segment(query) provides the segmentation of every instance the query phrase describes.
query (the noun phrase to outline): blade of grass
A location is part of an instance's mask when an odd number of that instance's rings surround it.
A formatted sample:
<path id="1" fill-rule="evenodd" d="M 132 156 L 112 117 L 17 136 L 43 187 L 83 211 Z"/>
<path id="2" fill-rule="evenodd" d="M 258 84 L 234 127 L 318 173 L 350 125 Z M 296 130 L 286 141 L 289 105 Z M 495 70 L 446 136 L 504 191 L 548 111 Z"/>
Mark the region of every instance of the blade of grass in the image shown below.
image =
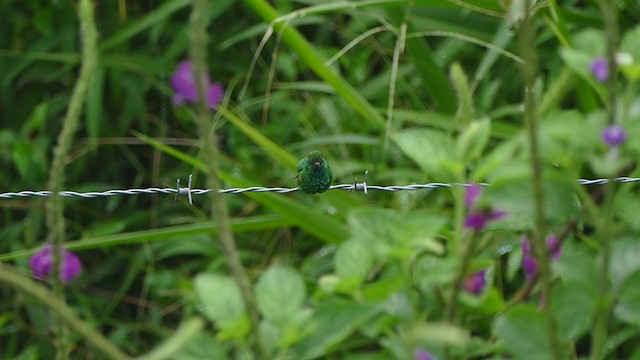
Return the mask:
<path id="1" fill-rule="evenodd" d="M 251 7 L 254 11 L 266 21 L 273 24 L 276 33 L 281 33 L 283 39 L 287 45 L 299 55 L 301 60 L 312 69 L 314 73 L 333 87 L 337 93 L 370 123 L 378 128 L 384 127 L 384 119 L 378 111 L 354 88 L 340 75 L 324 65 L 327 59 L 323 56 L 294 28 L 284 23 L 280 22 L 272 23 L 281 16 L 269 3 L 263 0 L 245 0 L 245 3 Z"/>
<path id="2" fill-rule="evenodd" d="M 167 18 L 176 12 L 186 7 L 191 4 L 192 0 L 171 0 L 157 7 L 147 15 L 133 22 L 119 30 L 117 32 L 101 41 L 98 47 L 99 52 L 104 52 L 113 48 L 121 44 L 150 27 L 155 25 Z"/>
<path id="3" fill-rule="evenodd" d="M 410 56 L 416 68 L 418 74 L 422 79 L 423 85 L 436 105 L 439 112 L 454 113 L 457 107 L 455 95 L 446 75 L 440 68 L 435 59 L 433 52 L 426 42 L 420 38 L 407 38 L 405 44 L 406 51 Z M 402 23 L 404 16 L 402 9 L 387 9 L 387 12 L 392 20 L 397 24 Z M 411 33 L 416 31 L 409 21 L 407 31 Z"/>
<path id="4" fill-rule="evenodd" d="M 160 241 L 205 234 L 215 233 L 217 228 L 213 221 L 207 221 L 194 224 L 182 225 L 168 227 L 150 230 L 139 231 L 66 242 L 63 247 L 70 250 L 83 250 L 149 242 Z M 247 218 L 235 219 L 231 220 L 231 227 L 236 232 L 241 232 L 258 231 L 288 227 L 294 223 L 292 221 L 279 215 L 263 215 Z M 34 248 L 7 253 L 0 255 L 0 262 L 4 262 L 27 257 L 32 255 L 40 249 Z"/>

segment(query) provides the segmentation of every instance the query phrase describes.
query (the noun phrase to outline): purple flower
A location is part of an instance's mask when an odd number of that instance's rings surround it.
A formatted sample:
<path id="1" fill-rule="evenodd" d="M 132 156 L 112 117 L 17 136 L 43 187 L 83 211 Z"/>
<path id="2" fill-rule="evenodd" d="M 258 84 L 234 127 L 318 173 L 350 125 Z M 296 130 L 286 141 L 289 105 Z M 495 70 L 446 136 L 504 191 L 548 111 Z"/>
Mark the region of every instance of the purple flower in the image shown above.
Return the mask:
<path id="1" fill-rule="evenodd" d="M 51 245 L 47 245 L 32 256 L 29 263 L 35 277 L 42 278 L 50 275 L 53 271 L 53 250 Z M 61 255 L 60 279 L 66 284 L 75 278 L 81 273 L 82 265 L 78 257 L 71 252 L 65 249 L 60 249 Z"/>
<path id="2" fill-rule="evenodd" d="M 414 351 L 414 360 L 437 360 L 437 358 L 426 351 L 421 349 L 418 349 Z"/>
<path id="3" fill-rule="evenodd" d="M 474 183 L 467 187 L 466 186 L 465 193 L 465 202 L 464 200 L 465 207 L 469 208 L 473 208 L 479 199 L 482 194 L 483 190 L 481 186 L 477 184 Z"/>
<path id="4" fill-rule="evenodd" d="M 551 235 L 547 237 L 546 245 L 549 250 L 550 254 L 549 253 L 551 261 L 552 260 L 557 260 L 560 258 L 561 254 L 561 244 L 558 239 L 555 235 Z"/>
<path id="5" fill-rule="evenodd" d="M 465 219 L 464 227 L 476 231 L 480 231 L 485 228 L 486 224 L 491 221 L 498 220 L 506 216 L 508 214 L 503 211 L 489 209 L 489 211 L 478 211 L 469 213 Z"/>
<path id="6" fill-rule="evenodd" d="M 486 274 L 487 270 L 481 270 L 467 277 L 464 281 L 463 287 L 465 291 L 473 294 L 478 295 L 482 293 L 486 285 Z"/>
<path id="7" fill-rule="evenodd" d="M 612 147 L 616 147 L 623 143 L 626 140 L 627 136 L 626 132 L 622 126 L 618 124 L 614 124 L 604 129 L 602 133 L 602 139 L 608 146 Z"/>
<path id="8" fill-rule="evenodd" d="M 533 257 L 531 246 L 526 237 L 523 237 L 521 240 L 523 255 L 522 262 L 522 266 L 526 277 L 529 279 L 533 278 L 537 273 L 537 262 L 534 256 Z M 561 243 L 555 235 L 551 235 L 547 237 L 546 246 L 549 251 L 549 256 L 551 260 L 558 260 L 561 255 Z"/>
<path id="9" fill-rule="evenodd" d="M 523 269 L 526 277 L 529 279 L 533 278 L 537 272 L 537 262 L 534 257 L 531 251 L 531 246 L 526 238 L 527 237 L 523 237 L 521 241 L 523 253 L 522 264 Z"/>
<path id="10" fill-rule="evenodd" d="M 193 71 L 193 64 L 189 61 L 182 61 L 179 64 L 175 72 L 171 77 L 171 84 L 175 92 L 173 99 L 174 104 L 178 105 L 182 105 L 186 102 L 197 103 L 198 99 L 198 93 Z M 208 75 L 204 75 L 204 82 L 207 90 L 205 96 L 206 102 L 210 108 L 216 107 L 221 101 L 223 97 L 223 87 L 218 83 L 214 83 L 212 84 Z"/>
<path id="11" fill-rule="evenodd" d="M 590 69 L 593 75 L 595 76 L 596 80 L 602 83 L 607 82 L 608 78 L 609 67 L 608 62 L 604 57 L 599 57 L 594 59 L 591 65 Z"/>
<path id="12" fill-rule="evenodd" d="M 478 184 L 471 184 L 465 188 L 465 195 L 464 204 L 470 211 L 465 219 L 464 226 L 465 228 L 477 231 L 483 230 L 488 222 L 500 219 L 506 216 L 508 214 L 503 211 L 493 209 L 489 207 L 480 208 L 476 207 L 483 192 L 482 187 Z"/>

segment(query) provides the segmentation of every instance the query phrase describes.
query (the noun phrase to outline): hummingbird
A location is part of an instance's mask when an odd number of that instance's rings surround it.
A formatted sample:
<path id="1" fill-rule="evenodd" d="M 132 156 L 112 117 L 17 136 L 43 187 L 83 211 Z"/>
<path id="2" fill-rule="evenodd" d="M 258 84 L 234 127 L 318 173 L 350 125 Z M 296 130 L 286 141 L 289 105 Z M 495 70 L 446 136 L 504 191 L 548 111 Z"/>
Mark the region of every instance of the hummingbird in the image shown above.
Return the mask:
<path id="1" fill-rule="evenodd" d="M 326 160 L 319 151 L 311 151 L 307 157 L 300 160 L 297 167 L 298 176 L 297 177 L 299 187 L 301 191 L 307 194 L 312 194 L 325 192 L 330 186 L 333 179 L 333 174 Z"/>

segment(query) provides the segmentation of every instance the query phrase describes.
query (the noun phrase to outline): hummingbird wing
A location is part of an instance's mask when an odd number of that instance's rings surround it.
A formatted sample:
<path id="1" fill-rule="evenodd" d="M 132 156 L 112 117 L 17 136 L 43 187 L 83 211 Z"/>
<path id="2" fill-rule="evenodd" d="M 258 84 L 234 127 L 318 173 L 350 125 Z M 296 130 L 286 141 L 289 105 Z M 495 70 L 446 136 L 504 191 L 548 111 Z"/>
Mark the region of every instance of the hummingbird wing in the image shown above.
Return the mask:
<path id="1" fill-rule="evenodd" d="M 296 178 L 300 178 L 299 177 L 301 173 L 307 165 L 308 161 L 307 158 L 304 158 L 300 160 L 297 166 L 297 174 Z"/>

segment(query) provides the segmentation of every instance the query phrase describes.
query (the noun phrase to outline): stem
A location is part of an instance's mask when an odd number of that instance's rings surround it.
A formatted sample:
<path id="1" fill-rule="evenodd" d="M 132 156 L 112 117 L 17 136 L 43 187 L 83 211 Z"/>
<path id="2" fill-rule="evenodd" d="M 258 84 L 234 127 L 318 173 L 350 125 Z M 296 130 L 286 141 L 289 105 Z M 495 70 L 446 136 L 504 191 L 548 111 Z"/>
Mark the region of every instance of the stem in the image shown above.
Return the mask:
<path id="1" fill-rule="evenodd" d="M 81 336 L 85 338 L 86 342 L 109 358 L 114 359 L 132 359 L 124 353 L 113 344 L 76 315 L 70 307 L 63 301 L 49 291 L 43 286 L 36 283 L 27 277 L 9 269 L 6 265 L 0 264 L 0 282 L 3 282 L 24 293 L 33 297 L 54 312 L 60 319 Z"/>
<path id="2" fill-rule="evenodd" d="M 79 4 L 79 15 L 82 41 L 82 64 L 78 80 L 74 88 L 66 115 L 62 123 L 62 129 L 59 135 L 56 147 L 54 151 L 49 181 L 49 187 L 53 194 L 46 203 L 47 211 L 47 225 L 52 238 L 53 266 L 53 287 L 55 295 L 60 301 L 64 301 L 64 288 L 60 279 L 61 247 L 65 239 L 64 204 L 59 193 L 62 189 L 65 180 L 64 169 L 74 136 L 79 124 L 79 120 L 87 91 L 93 73 L 97 63 L 96 45 L 98 36 L 95 25 L 93 5 L 90 0 L 81 0 Z M 68 338 L 64 326 L 60 325 L 56 330 L 57 336 L 57 358 L 67 359 L 69 349 Z"/>
<path id="3" fill-rule="evenodd" d="M 551 277 L 548 253 L 545 243 L 546 228 L 544 212 L 544 202 L 542 164 L 539 153 L 537 122 L 537 111 L 534 90 L 534 84 L 537 72 L 537 56 L 535 48 L 535 31 L 531 16 L 531 0 L 525 0 L 525 13 L 519 36 L 522 57 L 525 62 L 523 68 L 525 107 L 524 118 L 526 126 L 532 172 L 532 179 L 535 226 L 532 245 L 539 267 L 539 273 L 542 287 L 547 303 L 543 311 L 547 318 L 549 339 L 555 359 L 562 359 L 562 351 L 558 336 L 557 324 L 551 312 L 553 301 L 551 290 Z"/>
<path id="4" fill-rule="evenodd" d="M 448 322 L 453 322 L 457 309 L 457 298 L 463 283 L 474 253 L 475 251 L 477 241 L 475 241 L 474 236 L 475 232 L 469 232 L 470 235 L 466 237 L 461 254 L 461 263 L 453 282 L 449 300 L 447 306 L 446 318 Z"/>
<path id="5" fill-rule="evenodd" d="M 194 339 L 194 338 L 202 333 L 204 326 L 204 321 L 200 318 L 196 317 L 186 321 L 182 324 L 180 326 L 172 337 L 164 342 L 158 347 L 146 355 L 144 356 L 138 357 L 138 360 L 161 360 L 175 358 L 182 349 Z"/>
<path id="6" fill-rule="evenodd" d="M 199 97 L 197 105 L 196 117 L 199 134 L 202 140 L 202 151 L 207 165 L 207 187 L 214 189 L 221 188 L 218 173 L 220 165 L 220 154 L 215 133 L 211 128 L 212 124 L 208 107 L 205 100 L 206 89 L 204 79 L 207 71 L 206 64 L 207 35 L 206 31 L 207 25 L 206 17 L 208 4 L 207 0 L 195 0 L 191 15 L 191 41 L 190 56 L 194 66 L 194 77 L 196 81 Z M 232 276 L 240 289 L 252 323 L 252 328 L 258 341 L 259 347 L 264 357 L 267 357 L 266 347 L 262 345 L 257 329 L 259 318 L 251 290 L 250 281 L 241 262 L 229 221 L 228 211 L 224 196 L 213 190 L 209 195 L 212 206 L 212 217 L 218 228 L 218 238 L 228 266 Z"/>
<path id="7" fill-rule="evenodd" d="M 609 270 L 610 264 L 612 234 L 610 230 L 613 220 L 613 207 L 616 184 L 612 181 L 606 184 L 604 199 L 604 213 L 600 225 L 599 232 L 602 243 L 602 268 L 600 272 L 599 290 L 601 295 L 599 299 L 591 345 L 591 359 L 599 359 L 603 358 L 607 336 L 612 299 Z M 600 2 L 600 6 L 605 24 L 605 30 L 607 38 L 607 53 L 609 69 L 609 75 L 607 83 L 608 95 L 607 113 L 609 125 L 615 123 L 616 93 L 617 66 L 615 57 L 617 38 L 617 24 L 615 2 L 605 0 Z"/>

